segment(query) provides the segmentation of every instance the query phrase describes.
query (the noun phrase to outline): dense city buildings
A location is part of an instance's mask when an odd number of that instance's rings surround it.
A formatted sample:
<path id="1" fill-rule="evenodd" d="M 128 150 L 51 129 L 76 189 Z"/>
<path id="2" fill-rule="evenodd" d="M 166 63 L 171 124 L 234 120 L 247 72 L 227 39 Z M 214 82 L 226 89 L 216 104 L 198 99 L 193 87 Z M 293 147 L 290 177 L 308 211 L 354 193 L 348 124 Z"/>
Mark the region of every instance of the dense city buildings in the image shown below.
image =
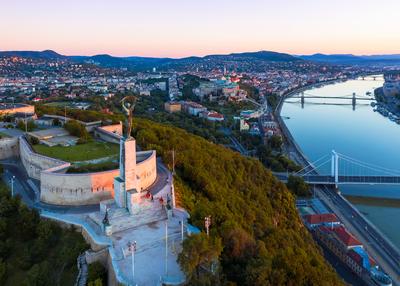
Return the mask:
<path id="1" fill-rule="evenodd" d="M 26 201 L 40 209 L 44 217 L 79 226 L 90 240 L 95 251 L 85 255 L 87 261 L 104 261 L 105 256 L 111 264 L 107 266 L 113 283 L 131 284 L 139 282 L 144 285 L 161 279 L 165 285 L 178 285 L 188 278 L 185 271 L 177 261 L 185 240 L 192 235 L 200 235 L 204 217 L 196 218 L 194 225 L 189 223 L 189 215 L 182 205 L 182 190 L 193 184 L 192 177 L 196 177 L 196 188 L 208 191 L 210 176 L 202 176 L 197 169 L 185 168 L 182 177 L 191 182 L 186 185 L 174 184 L 175 167 L 181 168 L 183 150 L 175 154 L 176 137 L 171 143 L 175 131 L 162 136 L 167 127 L 139 129 L 144 119 L 135 118 L 138 122 L 135 139 L 123 129 L 129 127 L 122 111 L 132 120 L 130 109 L 138 117 L 185 129 L 216 144 L 237 151 L 246 162 L 256 162 L 279 175 L 300 172 L 304 164 L 299 153 L 290 146 L 292 142 L 280 113 L 281 104 L 287 97 L 308 87 L 343 81 L 377 72 L 388 72 L 386 88 L 397 80 L 391 67 L 338 65 L 309 61 L 288 55 L 264 52 L 161 61 L 159 65 L 143 68 L 124 64 L 112 65 L 89 59 L 79 60 L 65 56 L 42 58 L 7 55 L 0 56 L 0 107 L 3 160 L 18 160 L 19 172 L 31 180 L 26 189 L 32 189 L 35 198 L 24 197 Z M 358 238 L 349 231 L 338 214 L 328 209 L 316 199 L 310 202 L 313 212 L 303 215 L 303 222 L 321 245 L 335 254 L 340 262 L 365 281 L 381 281 L 381 285 L 390 285 L 392 279 L 378 266 L 380 257 L 372 258 Z M 136 255 L 143 264 L 150 264 L 150 259 L 165 251 L 165 265 L 170 267 L 168 273 L 164 271 L 163 258 L 151 262 L 154 267 L 137 268 L 137 276 L 132 275 L 133 241 L 142 249 Z M 201 263 L 201 267 L 213 277 L 215 268 L 221 267 L 217 257 Z M 57 213 L 54 209 L 66 210 L 72 207 L 79 209 L 79 213 Z M 133 100 L 131 104 L 120 107 L 127 97 Z M 204 226 L 207 232 L 210 221 L 204 220 Z M 302 195 L 309 194 L 309 187 L 303 182 L 306 189 Z M 99 250 L 107 254 L 98 259 Z M 257 175 L 248 170 L 247 177 Z M 161 149 L 159 141 L 168 146 Z M 235 186 L 241 190 L 248 186 Z M 384 107 L 377 104 L 377 111 Z M 253 156 L 259 160 L 247 159 Z"/>
<path id="2" fill-rule="evenodd" d="M 386 97 L 387 96 L 400 96 L 400 71 L 397 71 L 393 72 L 389 72 L 385 74 L 385 82 L 383 87 L 383 91 Z"/>

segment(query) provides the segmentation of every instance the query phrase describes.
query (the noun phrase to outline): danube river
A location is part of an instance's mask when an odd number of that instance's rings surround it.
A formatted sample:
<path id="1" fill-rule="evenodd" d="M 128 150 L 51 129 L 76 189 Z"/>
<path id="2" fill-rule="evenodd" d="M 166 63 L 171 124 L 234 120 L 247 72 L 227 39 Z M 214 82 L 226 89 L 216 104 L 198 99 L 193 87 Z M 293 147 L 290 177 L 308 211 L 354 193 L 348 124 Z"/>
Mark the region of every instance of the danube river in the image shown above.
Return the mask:
<path id="1" fill-rule="evenodd" d="M 369 101 L 358 101 L 354 111 L 351 102 L 351 97 L 347 99 L 305 99 L 304 108 L 301 107 L 300 99 L 290 98 L 285 101 L 282 110 L 281 115 L 295 140 L 309 160 L 313 162 L 325 156 L 320 162 L 328 161 L 332 150 L 368 164 L 386 168 L 385 172 L 395 172 L 392 170 L 400 170 L 400 126 L 394 122 L 378 113 L 373 111 Z M 392 201 L 386 202 L 381 199 L 370 199 L 366 200 L 360 199 L 355 203 L 356 207 L 388 237 L 392 242 L 400 248 L 400 205 Z M 383 79 L 380 75 L 375 81 L 370 77 L 327 85 L 305 91 L 305 97 L 310 96 L 338 97 L 349 96 L 354 92 L 358 95 L 366 97 L 367 92 L 373 93 L 374 88 L 383 86 Z M 340 187 L 342 194 L 353 196 L 366 196 L 370 197 L 400 199 L 400 186 L 364 185 L 348 185 Z M 385 173 L 353 165 L 343 160 L 339 160 L 339 172 L 343 174 L 362 175 L 367 174 L 385 175 Z M 330 174 L 330 163 L 328 162 L 318 168 L 321 174 Z"/>

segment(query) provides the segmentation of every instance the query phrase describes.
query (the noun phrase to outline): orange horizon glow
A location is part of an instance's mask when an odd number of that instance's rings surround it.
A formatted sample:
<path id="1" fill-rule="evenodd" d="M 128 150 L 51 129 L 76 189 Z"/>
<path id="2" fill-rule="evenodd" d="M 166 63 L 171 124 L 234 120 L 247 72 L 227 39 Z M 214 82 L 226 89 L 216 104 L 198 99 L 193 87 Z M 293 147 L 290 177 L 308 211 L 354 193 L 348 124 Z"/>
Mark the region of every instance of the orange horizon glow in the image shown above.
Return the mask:
<path id="1" fill-rule="evenodd" d="M 374 54 L 400 54 L 400 35 L 397 21 L 400 8 L 400 0 L 383 0 L 378 2 L 371 0 L 337 0 L 333 3 L 327 0 L 249 0 L 245 1 L 209 0 L 199 1 L 173 0 L 133 1 L 79 0 L 61 1 L 41 0 L 35 1 L 15 0 L 2 3 L 2 16 L 0 20 L 0 50 L 45 50 L 50 49 L 64 55 L 86 55 L 107 54 L 118 56 L 170 57 L 174 58 L 266 50 L 298 55 L 319 53 L 367 55 Z"/>

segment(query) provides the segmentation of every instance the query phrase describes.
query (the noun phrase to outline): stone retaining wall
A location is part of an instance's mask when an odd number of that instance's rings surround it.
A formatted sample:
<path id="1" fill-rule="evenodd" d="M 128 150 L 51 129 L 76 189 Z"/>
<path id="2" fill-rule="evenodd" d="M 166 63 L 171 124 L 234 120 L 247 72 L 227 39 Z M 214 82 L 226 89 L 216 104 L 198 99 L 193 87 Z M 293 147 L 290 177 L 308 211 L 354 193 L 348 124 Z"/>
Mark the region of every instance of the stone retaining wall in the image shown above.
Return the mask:
<path id="1" fill-rule="evenodd" d="M 25 138 L 21 137 L 19 139 L 19 152 L 21 160 L 24 166 L 29 177 L 34 179 L 41 180 L 41 171 L 51 169 L 55 167 L 59 167 L 63 166 L 64 167 L 57 170 L 60 172 L 65 172 L 70 165 L 70 163 L 60 160 L 41 155 L 35 152 L 28 143 Z"/>
<path id="2" fill-rule="evenodd" d="M 119 175 L 119 169 L 101 172 L 70 174 L 66 174 L 66 170 L 70 167 L 70 163 L 38 154 L 33 150 L 25 138 L 21 137 L 19 139 L 13 138 L 0 140 L 0 158 L 13 155 L 15 156 L 19 155 L 29 177 L 35 179 L 40 180 L 41 187 L 40 197 L 41 201 L 51 204 L 66 205 L 79 205 L 96 204 L 103 200 L 114 198 L 114 188 L 113 184 L 114 178 Z M 136 152 L 138 162 L 136 166 L 136 171 L 139 191 L 148 189 L 157 179 L 156 155 L 156 151 Z"/>
<path id="3" fill-rule="evenodd" d="M 101 172 L 74 174 L 65 174 L 58 172 L 57 168 L 64 168 L 64 165 L 59 167 L 42 171 L 40 176 L 41 186 L 41 201 L 51 204 L 66 205 L 79 205 L 96 204 L 103 200 L 114 198 L 114 185 L 113 187 L 114 178 L 119 175 L 119 169 Z M 146 159 L 137 163 L 137 176 L 138 186 L 140 190 L 145 190 L 151 186 L 156 180 L 157 176 L 156 161 L 156 151 L 137 152 L 137 157 L 146 156 Z"/>

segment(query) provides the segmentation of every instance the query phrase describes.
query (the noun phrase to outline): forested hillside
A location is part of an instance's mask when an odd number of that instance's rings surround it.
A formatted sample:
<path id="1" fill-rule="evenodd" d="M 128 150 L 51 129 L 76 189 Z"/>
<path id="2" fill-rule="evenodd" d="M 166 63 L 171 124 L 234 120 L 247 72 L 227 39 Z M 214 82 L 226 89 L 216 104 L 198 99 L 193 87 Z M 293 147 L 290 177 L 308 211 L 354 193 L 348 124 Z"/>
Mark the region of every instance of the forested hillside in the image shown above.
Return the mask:
<path id="1" fill-rule="evenodd" d="M 135 118 L 134 123 L 135 127 L 134 134 L 139 145 L 145 149 L 156 149 L 166 163 L 171 165 L 171 152 L 174 148 L 176 155 L 176 171 L 175 182 L 179 203 L 190 212 L 192 223 L 204 230 L 204 216 L 211 215 L 212 221 L 209 239 L 204 235 L 190 237 L 184 244 L 184 251 L 179 260 L 193 285 L 214 285 L 220 282 L 226 285 L 341 285 L 341 281 L 331 267 L 325 262 L 318 247 L 302 224 L 296 211 L 294 197 L 259 161 L 243 157 L 234 152 L 176 128 L 159 124 L 148 120 Z M 222 267 L 214 274 L 207 270 L 217 256 Z"/>
<path id="2" fill-rule="evenodd" d="M 74 285 L 77 273 L 76 259 L 80 253 L 89 248 L 85 242 L 81 234 L 71 229 L 63 229 L 54 222 L 47 220 L 41 219 L 37 211 L 28 209 L 21 201 L 19 197 L 11 198 L 10 191 L 0 179 L 0 285 L 44 286 L 51 285 Z"/>

